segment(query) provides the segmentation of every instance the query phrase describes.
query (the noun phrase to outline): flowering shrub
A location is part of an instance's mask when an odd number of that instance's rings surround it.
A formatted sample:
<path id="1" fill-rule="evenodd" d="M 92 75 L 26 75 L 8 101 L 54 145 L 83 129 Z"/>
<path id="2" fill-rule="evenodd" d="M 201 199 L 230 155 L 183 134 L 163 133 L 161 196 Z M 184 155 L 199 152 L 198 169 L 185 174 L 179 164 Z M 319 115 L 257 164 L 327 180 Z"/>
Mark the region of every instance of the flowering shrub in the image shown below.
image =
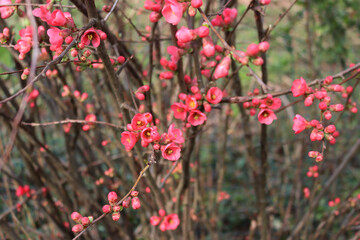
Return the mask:
<path id="1" fill-rule="evenodd" d="M 322 19 L 339 25 L 335 29 L 354 28 L 359 11 L 357 3 L 346 8 L 346 20 L 337 22 L 325 14 L 338 10 L 339 6 L 320 11 L 316 7 L 328 5 L 329 0 L 303 7 L 266 0 L 251 0 L 247 4 L 231 1 L 220 3 L 198 0 L 148 0 L 132 2 L 106 1 L 48 1 L 44 2 L 0 0 L 0 41 L 2 54 L 0 88 L 1 149 L 0 170 L 2 181 L 0 188 L 4 200 L 0 205 L 3 210 L 0 219 L 0 239 L 78 239 L 86 235 L 96 239 L 117 238 L 191 239 L 242 236 L 247 239 L 299 239 L 359 238 L 357 211 L 360 207 L 360 196 L 355 174 L 360 167 L 356 163 L 360 146 L 357 111 L 360 63 L 346 65 L 354 56 L 342 50 L 321 52 L 331 43 L 319 43 L 315 36 L 331 39 L 321 33 L 330 32 L 334 42 L 339 34 L 330 26 L 320 32 L 313 32 Z M 296 24 L 302 14 L 299 9 L 306 11 L 305 24 Z M 337 61 L 327 59 L 334 51 Z M 351 48 L 355 54 L 358 46 L 352 43 Z"/>

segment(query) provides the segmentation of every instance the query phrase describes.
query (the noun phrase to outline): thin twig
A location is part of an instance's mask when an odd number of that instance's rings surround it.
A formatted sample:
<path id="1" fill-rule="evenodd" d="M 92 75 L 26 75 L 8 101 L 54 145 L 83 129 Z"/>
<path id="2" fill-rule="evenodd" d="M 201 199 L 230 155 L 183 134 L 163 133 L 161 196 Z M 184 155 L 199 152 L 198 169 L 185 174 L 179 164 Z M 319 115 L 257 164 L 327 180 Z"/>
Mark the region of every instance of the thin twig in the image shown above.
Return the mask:
<path id="1" fill-rule="evenodd" d="M 115 204 L 119 206 L 129 195 L 130 195 L 132 191 L 134 191 L 140 180 L 147 170 L 149 169 L 150 165 L 146 165 L 144 169 L 142 169 L 137 179 L 132 187 L 126 195 L 120 200 Z M 93 221 L 89 226 L 82 231 L 75 237 L 71 240 L 75 240 L 77 239 L 82 235 L 89 229 L 102 219 L 107 215 L 110 213 L 104 213 L 94 220 Z"/>
<path id="2" fill-rule="evenodd" d="M 124 129 L 126 128 L 115 124 L 107 123 L 109 122 L 97 121 L 91 121 L 72 119 L 65 119 L 67 120 L 56 121 L 52 122 L 40 123 L 31 122 L 33 123 L 21 122 L 22 126 L 23 125 L 35 127 L 39 127 L 56 125 L 63 124 L 71 123 L 82 124 L 95 124 L 104 125 L 115 128 L 120 129 Z"/>
<path id="3" fill-rule="evenodd" d="M 114 11 L 119 0 L 116 0 L 111 9 L 109 12 L 102 21 L 102 23 L 104 23 L 108 20 L 110 16 L 113 12 Z"/>
<path id="4" fill-rule="evenodd" d="M 285 12 L 281 14 L 274 24 L 269 26 L 265 31 L 265 35 L 262 39 L 262 41 L 263 41 L 267 40 L 270 35 L 270 34 L 280 22 L 287 14 L 295 4 L 296 4 L 297 0 L 295 0 Z"/>

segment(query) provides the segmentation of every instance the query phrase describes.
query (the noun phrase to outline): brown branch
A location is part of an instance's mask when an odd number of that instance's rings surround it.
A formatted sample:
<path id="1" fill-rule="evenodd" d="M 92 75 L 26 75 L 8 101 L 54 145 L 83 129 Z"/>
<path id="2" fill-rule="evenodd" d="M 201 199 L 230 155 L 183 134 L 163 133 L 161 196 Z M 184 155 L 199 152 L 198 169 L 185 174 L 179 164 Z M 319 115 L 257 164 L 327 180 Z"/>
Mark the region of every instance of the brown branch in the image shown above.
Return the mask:
<path id="1" fill-rule="evenodd" d="M 33 123 L 21 122 L 22 125 L 30 126 L 35 127 L 49 126 L 63 124 L 71 123 L 84 124 L 95 124 L 104 125 L 115 128 L 125 130 L 125 127 L 120 126 L 115 124 L 107 123 L 109 122 L 97 121 L 91 121 L 72 119 L 68 119 L 64 120 L 51 122 L 41 123 Z"/>
<path id="2" fill-rule="evenodd" d="M 242 103 L 250 101 L 255 98 L 263 99 L 267 97 L 267 96 L 268 95 L 264 94 L 263 95 L 253 96 L 237 96 L 226 98 L 225 98 L 220 102 L 223 103 Z M 355 70 L 360 67 L 360 63 L 358 63 L 352 67 L 333 75 L 332 74 L 333 79 L 339 78 L 343 78 L 344 75 Z M 282 91 L 267 93 L 270 94 L 274 97 L 276 97 L 292 93 L 292 91 L 290 90 L 282 90 Z M 307 85 L 311 87 L 323 82 L 326 79 L 316 79 L 312 81 Z M 341 82 L 340 84 L 342 84 L 356 77 L 360 72 L 354 74 Z"/>
<path id="3" fill-rule="evenodd" d="M 13 3 L 11 4 L 0 4 L 0 7 L 13 6 L 27 6 L 40 7 L 45 5 L 45 4 L 27 3 Z M 76 6 L 68 5 L 53 4 L 52 6 L 54 7 L 61 8 L 59 7 L 70 8 L 76 8 Z"/>
<path id="4" fill-rule="evenodd" d="M 113 12 L 114 11 L 119 0 L 116 0 L 111 9 L 102 21 L 102 23 L 104 23 L 108 20 L 110 16 Z"/>

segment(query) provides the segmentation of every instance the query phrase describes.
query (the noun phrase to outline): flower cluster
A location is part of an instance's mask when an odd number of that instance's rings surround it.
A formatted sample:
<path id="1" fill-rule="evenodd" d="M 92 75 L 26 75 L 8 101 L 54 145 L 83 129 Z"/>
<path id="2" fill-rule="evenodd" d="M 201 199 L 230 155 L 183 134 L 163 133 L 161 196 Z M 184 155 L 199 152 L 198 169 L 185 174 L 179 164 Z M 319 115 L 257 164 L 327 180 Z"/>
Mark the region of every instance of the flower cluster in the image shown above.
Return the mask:
<path id="1" fill-rule="evenodd" d="M 148 85 L 144 85 L 140 87 L 135 91 L 135 97 L 139 100 L 141 101 L 145 99 L 145 97 L 144 93 L 149 91 L 150 90 L 150 86 Z"/>
<path id="2" fill-rule="evenodd" d="M 171 214 L 166 216 L 166 214 L 165 210 L 161 209 L 159 211 L 159 216 L 152 216 L 150 219 L 150 221 L 151 225 L 155 226 L 159 225 L 160 230 L 163 231 L 170 230 L 174 230 L 179 226 L 180 222 L 179 218 L 177 214 Z"/>
<path id="3" fill-rule="evenodd" d="M 306 129 L 312 129 L 310 136 L 311 141 L 320 141 L 327 140 L 331 144 L 335 144 L 339 133 L 336 129 L 335 125 L 331 124 L 325 125 L 322 119 L 331 120 L 334 112 L 340 112 L 346 110 L 343 104 L 331 104 L 332 97 L 328 94 L 331 92 L 337 92 L 342 93 L 342 98 L 348 98 L 348 94 L 352 93 L 352 87 L 348 87 L 345 89 L 342 85 L 336 84 L 332 84 L 333 80 L 332 76 L 327 76 L 324 80 L 320 88 L 313 89 L 309 87 L 305 80 L 302 78 L 294 80 L 291 90 L 294 97 L 303 97 L 305 106 L 311 106 L 315 100 L 319 100 L 318 108 L 320 109 L 321 113 L 320 121 L 316 120 L 308 121 L 300 115 L 298 113 L 294 118 L 293 129 L 296 135 Z M 323 160 L 323 153 L 316 151 L 310 151 L 308 155 L 313 158 L 318 162 Z M 348 101 L 347 109 L 354 113 L 357 112 L 356 106 L 357 105 Z"/>
<path id="4" fill-rule="evenodd" d="M 318 170 L 318 166 L 316 165 L 309 167 L 309 171 L 307 172 L 307 176 L 310 177 L 317 178 L 319 175 Z"/>
<path id="5" fill-rule="evenodd" d="M 80 213 L 76 212 L 73 212 L 71 215 L 71 219 L 77 223 L 77 224 L 72 227 L 72 231 L 75 233 L 76 233 L 80 232 L 86 228 L 91 224 L 93 220 L 93 216 L 83 217 Z"/>
<path id="6" fill-rule="evenodd" d="M 145 114 L 137 113 L 133 118 L 130 124 L 127 125 L 127 130 L 129 131 L 124 131 L 121 135 L 121 142 L 125 147 L 126 151 L 130 151 L 135 145 L 137 141 L 141 139 L 141 145 L 146 148 L 151 143 L 155 151 L 161 150 L 163 157 L 168 160 L 175 161 L 180 158 L 181 146 L 184 141 L 181 129 L 176 129 L 174 124 L 170 125 L 167 133 L 159 134 L 156 126 L 154 126 L 152 119 L 152 115 L 149 113 L 143 113 Z"/>
<path id="7" fill-rule="evenodd" d="M 129 208 L 131 203 L 132 208 L 135 210 L 139 209 L 141 206 L 140 200 L 139 200 L 137 191 L 132 191 L 129 197 L 128 197 L 123 201 L 121 206 L 117 205 L 118 200 L 118 196 L 115 192 L 111 192 L 108 194 L 108 198 L 109 204 L 107 204 L 102 207 L 103 213 L 107 214 L 112 213 L 112 219 L 117 222 L 120 218 L 120 212 L 125 208 Z"/>
<path id="8" fill-rule="evenodd" d="M 8 18 L 12 16 L 16 8 L 13 6 L 3 6 L 1 7 L 0 8 L 0 14 L 2 19 L 4 19 Z M 0 5 L 11 5 L 12 3 L 12 1 L 10 0 L 0 0 Z M 16 0 L 16 2 L 19 2 L 19 0 Z"/>
<path id="9" fill-rule="evenodd" d="M 223 28 L 225 30 L 230 30 L 230 26 L 235 20 L 238 14 L 237 9 L 233 8 L 225 8 L 222 14 L 223 15 L 216 15 L 216 17 L 210 21 L 213 26 L 218 26 Z"/>
<path id="10" fill-rule="evenodd" d="M 198 109 L 202 106 L 206 112 L 211 112 L 211 107 L 209 103 L 213 104 L 217 104 L 221 101 L 223 96 L 223 92 L 219 88 L 215 87 L 210 88 L 207 93 L 204 100 L 197 86 L 192 86 L 191 90 L 193 94 L 188 94 L 180 93 L 179 98 L 184 102 L 176 102 L 171 105 L 171 109 L 173 112 L 175 118 L 184 121 L 187 119 L 186 127 L 194 126 L 198 126 L 203 124 L 207 120 L 207 116 Z"/>
<path id="11" fill-rule="evenodd" d="M 247 102 L 243 103 L 244 108 L 250 110 L 250 115 L 253 116 L 255 115 L 258 109 L 259 109 L 258 117 L 258 121 L 263 124 L 270 125 L 274 120 L 278 119 L 277 118 L 273 110 L 276 110 L 280 108 L 282 103 L 280 98 L 275 98 L 270 94 L 268 94 L 266 98 L 262 99 L 257 98 L 253 98 L 251 102 Z M 254 91 L 249 93 L 248 95 L 253 96 L 255 96 L 259 94 L 259 90 L 258 89 L 254 89 Z"/>
<path id="12" fill-rule="evenodd" d="M 239 54 L 233 54 L 233 56 L 237 61 L 243 65 L 247 65 L 250 62 L 257 66 L 259 66 L 263 65 L 264 61 L 259 55 L 259 54 L 264 53 L 270 48 L 270 44 L 265 41 L 258 44 L 253 43 L 249 44 L 245 52 L 238 50 L 235 51 Z"/>
<path id="13" fill-rule="evenodd" d="M 4 32 L 0 33 L 0 44 L 5 44 L 9 41 L 10 37 L 10 32 L 9 28 L 5 27 L 4 29 L 3 27 L 3 31 Z"/>
<path id="14" fill-rule="evenodd" d="M 34 194 L 34 190 L 31 190 L 29 185 L 27 185 L 23 186 L 19 185 L 16 191 L 16 196 L 18 197 L 22 197 L 20 196 L 26 195 L 26 197 L 30 197 L 33 192 Z"/>

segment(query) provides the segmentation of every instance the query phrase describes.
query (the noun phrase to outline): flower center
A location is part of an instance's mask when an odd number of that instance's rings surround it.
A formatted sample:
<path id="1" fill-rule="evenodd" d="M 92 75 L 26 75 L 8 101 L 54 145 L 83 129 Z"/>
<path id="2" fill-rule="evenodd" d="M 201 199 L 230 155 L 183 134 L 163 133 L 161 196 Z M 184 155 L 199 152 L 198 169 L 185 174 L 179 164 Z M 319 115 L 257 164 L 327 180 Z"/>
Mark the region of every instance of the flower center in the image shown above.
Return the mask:
<path id="1" fill-rule="evenodd" d="M 216 95 L 214 94 L 212 94 L 211 97 L 211 99 L 214 99 L 212 100 L 216 99 Z"/>
<path id="2" fill-rule="evenodd" d="M 94 34 L 88 34 L 88 36 L 87 36 L 90 41 L 92 40 L 94 36 L 92 35 Z"/>
<path id="3" fill-rule="evenodd" d="M 173 150 L 169 149 L 167 150 L 167 154 L 172 154 L 173 152 Z"/>

